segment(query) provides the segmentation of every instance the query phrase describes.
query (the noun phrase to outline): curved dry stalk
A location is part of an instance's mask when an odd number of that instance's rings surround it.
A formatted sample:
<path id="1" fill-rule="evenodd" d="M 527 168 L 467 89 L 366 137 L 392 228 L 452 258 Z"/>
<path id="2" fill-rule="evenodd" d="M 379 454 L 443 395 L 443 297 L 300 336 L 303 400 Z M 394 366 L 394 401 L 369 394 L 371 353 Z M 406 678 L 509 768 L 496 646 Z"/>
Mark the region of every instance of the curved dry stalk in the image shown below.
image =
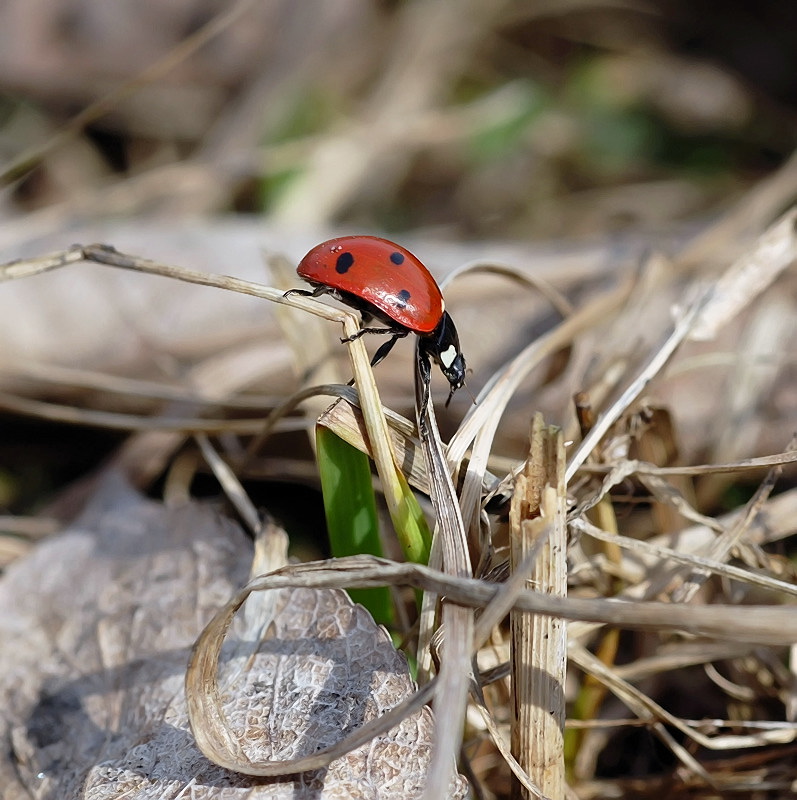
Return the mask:
<path id="1" fill-rule="evenodd" d="M 455 280 L 465 275 L 483 273 L 506 277 L 521 285 L 536 291 L 548 300 L 552 307 L 564 318 L 573 313 L 574 307 L 567 298 L 554 286 L 547 280 L 517 267 L 492 261 L 475 261 L 461 266 L 449 272 L 440 283 L 441 287 L 446 287 Z"/>
<path id="2" fill-rule="evenodd" d="M 322 396 L 328 396 L 346 399 L 350 403 L 357 403 L 357 394 L 351 387 L 339 384 L 321 384 L 323 385 L 310 386 L 295 392 L 288 398 L 274 408 L 262 423 L 260 429 L 247 446 L 246 453 L 246 459 L 252 458 L 274 431 L 278 423 L 297 408 L 307 399 Z"/>
<path id="3" fill-rule="evenodd" d="M 253 762 L 244 751 L 225 716 L 218 680 L 218 665 L 226 635 L 235 615 L 252 592 L 268 590 L 270 586 L 264 585 L 261 577 L 253 580 L 219 611 L 205 628 L 194 645 L 185 678 L 186 699 L 190 726 L 198 746 L 204 755 L 219 766 L 248 775 L 264 777 L 287 775 L 322 768 L 379 735 L 388 731 L 410 714 L 418 710 L 430 700 L 436 687 L 434 682 L 429 683 L 382 715 L 362 725 L 353 733 L 334 745 L 302 758 L 287 760 Z"/>

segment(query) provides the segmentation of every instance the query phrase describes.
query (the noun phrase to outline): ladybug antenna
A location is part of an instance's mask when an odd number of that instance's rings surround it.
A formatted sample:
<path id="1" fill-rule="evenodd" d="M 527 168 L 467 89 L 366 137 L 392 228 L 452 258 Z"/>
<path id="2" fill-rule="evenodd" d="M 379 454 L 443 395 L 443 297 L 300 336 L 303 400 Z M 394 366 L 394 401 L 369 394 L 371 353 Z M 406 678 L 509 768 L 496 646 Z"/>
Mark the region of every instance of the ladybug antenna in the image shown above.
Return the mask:
<path id="1" fill-rule="evenodd" d="M 470 397 L 473 405 L 477 405 L 477 399 L 470 390 L 463 380 L 463 385 Z M 473 372 L 472 368 L 467 368 L 466 371 L 467 374 L 472 374 Z"/>
<path id="2" fill-rule="evenodd" d="M 477 405 L 477 400 L 467 385 L 464 382 L 460 385 L 465 388 L 472 401 L 473 405 Z M 455 392 L 459 387 L 455 388 L 452 386 L 449 393 L 447 400 L 444 407 L 448 408 L 450 402 Z"/>
<path id="3" fill-rule="evenodd" d="M 447 399 L 445 403 L 445 408 L 449 408 L 448 407 L 451 401 L 456 390 L 457 389 L 452 386 L 449 392 Z"/>

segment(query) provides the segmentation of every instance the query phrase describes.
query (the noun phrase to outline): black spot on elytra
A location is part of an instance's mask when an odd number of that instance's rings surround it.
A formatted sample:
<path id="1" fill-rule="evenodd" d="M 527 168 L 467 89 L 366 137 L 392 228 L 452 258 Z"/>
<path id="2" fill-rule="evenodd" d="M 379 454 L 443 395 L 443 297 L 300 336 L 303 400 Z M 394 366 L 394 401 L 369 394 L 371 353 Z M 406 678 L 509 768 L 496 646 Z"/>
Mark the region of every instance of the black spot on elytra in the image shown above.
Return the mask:
<path id="1" fill-rule="evenodd" d="M 412 294 L 407 289 L 401 289 L 396 295 L 398 302 L 399 307 L 405 308 Z"/>
<path id="2" fill-rule="evenodd" d="M 337 257 L 335 269 L 340 274 L 345 274 L 351 267 L 354 263 L 354 257 L 351 252 L 345 251 Z"/>
<path id="3" fill-rule="evenodd" d="M 393 264 L 397 265 L 401 265 L 405 260 L 405 256 L 401 253 L 395 250 L 390 256 L 390 260 Z"/>

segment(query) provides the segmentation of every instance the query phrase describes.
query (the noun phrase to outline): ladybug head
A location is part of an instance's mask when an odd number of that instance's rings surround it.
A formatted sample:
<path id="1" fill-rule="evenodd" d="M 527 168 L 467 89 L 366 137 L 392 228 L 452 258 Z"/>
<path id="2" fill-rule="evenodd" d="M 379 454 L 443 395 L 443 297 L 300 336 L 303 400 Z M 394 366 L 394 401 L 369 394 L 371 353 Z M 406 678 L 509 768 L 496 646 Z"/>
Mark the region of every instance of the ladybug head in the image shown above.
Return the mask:
<path id="1" fill-rule="evenodd" d="M 464 357 L 461 352 L 458 335 L 453 321 L 447 312 L 443 312 L 442 318 L 434 331 L 423 339 L 423 349 L 438 365 L 450 384 L 450 391 L 446 404 L 447 407 L 455 391 L 464 385 L 466 368 Z"/>

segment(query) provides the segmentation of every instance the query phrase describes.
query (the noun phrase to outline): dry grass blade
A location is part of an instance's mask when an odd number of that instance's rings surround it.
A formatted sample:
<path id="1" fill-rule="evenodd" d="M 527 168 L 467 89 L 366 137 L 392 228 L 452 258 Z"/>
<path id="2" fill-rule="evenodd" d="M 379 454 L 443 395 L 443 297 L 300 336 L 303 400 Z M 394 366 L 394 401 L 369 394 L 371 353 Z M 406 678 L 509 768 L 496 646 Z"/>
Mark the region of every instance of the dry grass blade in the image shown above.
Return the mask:
<path id="1" fill-rule="evenodd" d="M 212 445 L 206 436 L 199 434 L 194 437 L 203 455 L 223 489 L 225 494 L 247 526 L 251 534 L 255 534 L 261 529 L 261 523 L 258 513 L 237 477 L 230 467 L 221 457 Z"/>
<path id="2" fill-rule="evenodd" d="M 711 547 L 707 557 L 716 561 L 721 561 L 728 557 L 734 547 L 738 545 L 746 535 L 751 524 L 770 495 L 782 471 L 782 467 L 778 466 L 771 469 L 746 506 L 743 513 L 737 523 L 730 529 L 724 532 Z M 691 574 L 680 587 L 673 592 L 673 599 L 677 602 L 688 602 L 705 582 L 709 574 L 703 570 Z M 787 449 L 794 449 L 795 439 L 792 439 Z"/>
<path id="3" fill-rule="evenodd" d="M 652 471 L 641 471 L 636 462 L 623 459 L 615 462 L 601 483 L 599 490 L 584 499 L 570 512 L 570 519 L 576 519 L 594 507 L 609 495 L 611 489 L 620 485 L 631 476 L 637 476 L 640 482 L 648 488 L 656 499 L 675 509 L 684 517 L 718 532 L 723 530 L 720 524 L 710 517 L 696 511 L 676 488 Z M 618 407 L 617 414 L 622 413 Z"/>
<path id="4" fill-rule="evenodd" d="M 553 800 L 545 795 L 519 763 L 512 752 L 511 744 L 507 742 L 489 710 L 478 684 L 474 690 L 474 701 L 489 734 L 498 751 L 506 762 L 518 782 L 529 795 L 540 800 Z"/>
<path id="5" fill-rule="evenodd" d="M 389 513 L 397 530 L 401 530 L 409 516 L 405 507 L 406 501 L 397 474 L 397 459 L 393 450 L 387 422 L 382 409 L 382 405 L 363 339 L 359 337 L 348 343 L 352 359 L 352 365 L 365 426 L 370 440 L 371 452 L 377 471 L 383 483 L 383 489 Z M 359 332 L 359 320 L 349 328 L 344 326 L 345 337 L 351 337 Z"/>
<path id="6" fill-rule="evenodd" d="M 702 475 L 712 473 L 732 473 L 765 468 L 797 462 L 797 450 L 788 450 L 784 452 L 765 456 L 755 457 L 727 463 L 686 465 L 662 467 L 648 462 L 635 460 L 628 460 L 626 474 L 631 475 L 655 475 L 659 476 L 678 475 Z M 587 472 L 601 473 L 611 471 L 615 466 L 587 464 L 582 469 Z"/>
<path id="7" fill-rule="evenodd" d="M 679 631 L 696 636 L 769 645 L 784 646 L 797 641 L 797 617 L 791 607 L 764 605 L 737 606 L 733 605 L 687 606 L 648 601 L 565 598 L 524 590 L 514 599 L 511 608 L 519 611 L 611 625 L 632 630 L 653 631 Z M 361 555 L 336 559 L 332 562 L 311 562 L 290 566 L 258 579 L 257 589 L 301 586 L 307 588 L 363 588 L 391 585 L 407 585 L 445 597 L 450 602 L 470 608 L 482 608 L 499 596 L 503 587 L 492 582 L 448 575 L 435 569 L 416 564 L 394 562 L 387 559 Z"/>
<path id="8" fill-rule="evenodd" d="M 571 643 L 568 649 L 568 654 L 575 664 L 609 687 L 614 694 L 635 713 L 641 718 L 649 721 L 650 729 L 657 734 L 683 764 L 695 774 L 700 776 L 709 786 L 713 786 L 714 782 L 700 762 L 684 747 L 678 743 L 664 725 L 665 721 L 688 735 L 696 735 L 681 720 L 667 712 L 634 686 L 618 677 L 613 670 L 578 643 Z M 707 737 L 696 737 L 705 741 Z"/>
<path id="9" fill-rule="evenodd" d="M 252 457 L 258 452 L 264 443 L 275 430 L 277 425 L 309 398 L 332 397 L 344 399 L 348 402 L 342 404 L 334 403 L 331 408 L 336 408 L 340 406 L 347 408 L 358 400 L 357 393 L 350 387 L 338 384 L 322 384 L 324 385 L 311 386 L 293 393 L 289 398 L 276 406 L 261 424 L 260 428 L 247 447 L 247 456 Z M 301 427 L 306 427 L 304 420 Z M 329 413 L 329 409 L 324 413 Z"/>
<path id="10" fill-rule="evenodd" d="M 695 569 L 705 570 L 709 574 L 716 574 L 775 592 L 797 597 L 797 586 L 785 581 L 730 565 L 721 562 L 639 540 L 604 531 L 591 524 L 585 519 L 576 519 L 571 522 L 572 528 L 602 541 L 613 542 L 619 547 L 637 555 L 643 562 L 647 562 L 649 571 L 660 566 L 660 562 L 670 561 Z M 624 577 L 632 583 L 638 593 L 646 584 L 645 575 L 640 573 L 639 568 L 631 564 L 623 564 L 620 568 Z"/>
<path id="11" fill-rule="evenodd" d="M 431 767 L 424 793 L 425 800 L 434 800 L 447 794 L 452 783 L 452 775 L 462 738 L 466 703 L 470 681 L 474 618 L 473 610 L 444 603 L 441 612 L 441 629 L 444 635 L 434 707 L 440 720 L 445 716 L 446 725 L 439 725 L 434 747 Z M 440 439 L 432 404 L 428 396 L 430 363 L 416 345 L 415 393 L 418 427 L 429 479 L 430 497 L 435 510 L 437 525 L 431 551 L 430 564 L 439 564 L 445 573 L 458 576 L 470 576 L 472 571 L 460 508 Z M 425 595 L 424 603 L 427 608 L 431 606 L 433 598 Z M 421 642 L 429 640 L 428 635 L 421 635 Z"/>
<path id="12" fill-rule="evenodd" d="M 797 260 L 797 209 L 792 209 L 784 215 L 757 239 L 752 249 L 735 261 L 715 283 L 711 297 L 702 310 L 690 334 L 690 338 L 698 341 L 714 338 L 720 328 L 725 325 L 744 308 L 751 304 L 780 274 Z"/>
<path id="13" fill-rule="evenodd" d="M 408 483 L 425 494 L 429 494 L 429 479 L 418 441 L 414 434 L 416 429 L 406 418 L 384 407 L 383 412 L 388 424 L 391 446 L 399 466 Z M 333 404 L 318 418 L 318 424 L 326 426 L 342 439 L 362 452 L 372 456 L 369 439 L 365 427 L 364 419 L 355 393 L 350 397 L 344 394 L 347 402 Z"/>
<path id="14" fill-rule="evenodd" d="M 603 413 L 581 442 L 569 459 L 566 474 L 566 482 L 570 483 L 587 458 L 614 423 L 644 389 L 647 384 L 661 371 L 678 348 L 688 336 L 700 312 L 711 293 L 703 289 L 682 312 L 672 331 L 665 341 L 656 350 L 638 376 L 631 382 L 612 406 Z"/>
<path id="15" fill-rule="evenodd" d="M 149 401 L 163 400 L 204 405 L 210 404 L 230 409 L 268 407 L 279 400 L 273 395 L 252 394 L 244 398 L 238 397 L 210 398 L 206 393 L 180 383 L 132 378 L 96 371 L 28 361 L 15 361 L 11 367 L 7 364 L 0 365 L 0 376 L 23 377 L 48 386 L 85 389 L 98 393 L 120 395 L 127 399 L 138 398 Z M 231 354 L 225 353 L 229 359 Z"/>
<path id="16" fill-rule="evenodd" d="M 13 260 L 0 266 L 0 281 L 20 279 L 43 273 L 85 260 L 85 255 L 81 246 L 76 246 L 66 250 L 36 258 Z"/>
<path id="17" fill-rule="evenodd" d="M 440 285 L 444 287 L 465 275 L 482 273 L 500 275 L 508 278 L 521 285 L 532 289 L 546 298 L 552 307 L 564 318 L 570 315 L 574 310 L 572 303 L 555 287 L 547 280 L 533 274 L 529 274 L 509 265 L 492 262 L 475 262 L 477 263 L 466 264 L 450 272 Z"/>
<path id="18" fill-rule="evenodd" d="M 162 431 L 188 433 L 196 432 L 217 433 L 226 431 L 243 434 L 260 432 L 264 423 L 252 419 L 244 420 L 215 419 L 191 417 L 154 417 L 115 412 L 84 409 L 71 406 L 19 397 L 5 392 L 0 392 L 0 408 L 21 415 L 70 424 L 83 425 L 118 430 L 147 432 Z"/>
<path id="19" fill-rule="evenodd" d="M 110 245 L 102 244 L 75 245 L 65 250 L 41 257 L 11 261 L 0 266 L 0 281 L 25 278 L 84 261 L 165 277 L 189 283 L 237 292 L 304 309 L 331 320 L 341 320 L 341 313 L 306 298 L 296 297 L 285 298 L 283 292 L 257 283 L 229 276 L 197 271 L 183 267 L 158 262 L 138 256 L 120 252 Z"/>

